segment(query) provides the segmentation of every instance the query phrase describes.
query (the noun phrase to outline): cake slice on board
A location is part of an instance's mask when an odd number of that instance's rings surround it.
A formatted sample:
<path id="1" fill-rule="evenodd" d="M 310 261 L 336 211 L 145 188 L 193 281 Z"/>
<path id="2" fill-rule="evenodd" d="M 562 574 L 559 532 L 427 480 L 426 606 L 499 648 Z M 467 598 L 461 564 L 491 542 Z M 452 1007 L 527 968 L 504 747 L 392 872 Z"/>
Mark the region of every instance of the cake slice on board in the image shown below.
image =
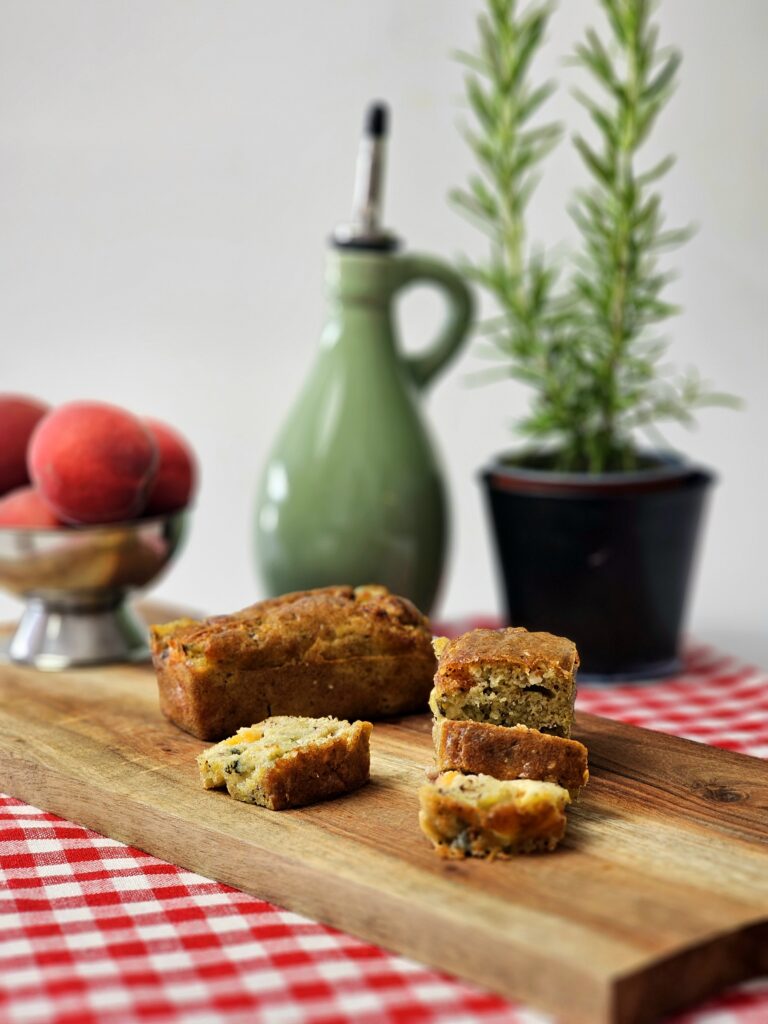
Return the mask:
<path id="1" fill-rule="evenodd" d="M 253 726 L 241 728 L 233 736 L 202 752 L 197 759 L 201 781 L 206 789 L 225 787 L 234 799 L 277 810 L 304 805 L 353 791 L 368 781 L 370 770 L 369 742 L 372 725 L 362 721 L 351 723 L 328 717 L 315 719 L 303 717 L 275 716 Z"/>
<path id="2" fill-rule="evenodd" d="M 576 691 L 575 674 L 580 660 L 573 641 L 544 632 L 530 632 L 520 626 L 497 630 L 477 629 L 453 639 L 435 638 L 433 644 L 438 661 L 430 703 L 435 718 L 479 721 L 508 727 L 522 724 L 552 735 L 566 737 L 570 735 Z"/>
<path id="3" fill-rule="evenodd" d="M 564 833 L 566 825 L 565 809 L 570 800 L 567 790 L 552 783 L 529 780 L 498 780 L 486 775 L 467 775 L 450 770 L 422 786 L 419 793 L 420 805 L 419 823 L 423 832 L 433 843 L 437 852 L 443 857 L 462 858 L 466 856 L 507 858 L 514 854 L 554 849 Z"/>
<path id="4" fill-rule="evenodd" d="M 529 779 L 556 783 L 568 790 L 573 799 L 589 779 L 587 748 L 576 740 L 551 736 L 523 725 L 505 727 L 483 722 L 435 719 L 433 729 L 436 766 L 439 771 L 455 770 L 469 774 L 486 774 L 502 780 Z"/>

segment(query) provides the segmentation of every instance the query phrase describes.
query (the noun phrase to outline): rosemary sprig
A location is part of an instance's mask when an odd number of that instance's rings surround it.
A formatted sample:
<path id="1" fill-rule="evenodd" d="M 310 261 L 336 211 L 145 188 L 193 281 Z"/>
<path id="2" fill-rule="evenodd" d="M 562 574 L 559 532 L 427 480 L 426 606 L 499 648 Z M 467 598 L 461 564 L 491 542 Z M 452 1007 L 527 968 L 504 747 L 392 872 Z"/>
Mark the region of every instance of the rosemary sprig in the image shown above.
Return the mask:
<path id="1" fill-rule="evenodd" d="M 651 22 L 652 0 L 601 0 L 612 34 L 607 44 L 591 29 L 576 50 L 576 62 L 587 71 L 606 96 L 601 102 L 578 90 L 575 94 L 596 126 L 600 144 L 593 146 L 579 135 L 573 141 L 593 179 L 592 188 L 578 192 L 571 211 L 583 237 L 583 249 L 572 282 L 577 298 L 583 341 L 592 355 L 593 403 L 587 468 L 594 470 L 630 468 L 637 462 L 632 430 L 667 418 L 691 425 L 694 408 L 713 404 L 733 404 L 729 397 L 711 392 L 695 373 L 665 377 L 660 366 L 667 345 L 652 334 L 656 326 L 678 311 L 662 295 L 672 275 L 659 268 L 659 254 L 685 242 L 691 229 L 665 229 L 660 195 L 653 187 L 674 164 L 670 155 L 643 172 L 638 169 L 638 153 L 675 87 L 681 56 L 675 49 L 658 47 L 658 28 Z"/>
<path id="2" fill-rule="evenodd" d="M 653 333 L 658 324 L 677 311 L 662 295 L 671 275 L 659 267 L 659 255 L 686 240 L 689 229 L 666 229 L 655 184 L 673 165 L 670 156 L 645 171 L 638 169 L 638 152 L 674 89 L 680 53 L 658 47 L 656 26 L 651 23 L 652 0 L 601 0 L 611 32 L 607 44 L 591 29 L 576 53 L 576 63 L 587 70 L 606 95 L 599 101 L 579 90 L 575 96 L 585 106 L 599 134 L 597 146 L 578 135 L 574 142 L 593 180 L 590 188 L 577 191 L 571 211 L 584 241 L 569 282 L 561 284 L 555 264 L 543 251 L 527 245 L 525 210 L 537 183 L 541 163 L 563 134 L 560 125 L 531 123 L 553 91 L 554 83 L 532 84 L 531 67 L 553 10 L 552 2 L 534 2 L 522 11 L 515 0 L 486 0 L 487 10 L 478 19 L 479 52 L 458 55 L 468 69 L 465 87 L 474 122 L 465 133 L 479 164 L 466 189 L 452 192 L 453 202 L 491 237 L 488 261 L 469 267 L 468 274 L 493 295 L 503 314 L 482 326 L 495 354 L 504 357 L 500 371 L 533 387 L 532 409 L 517 425 L 521 433 L 547 449 L 550 463 L 560 468 L 595 472 L 631 468 L 637 461 L 634 432 L 667 418 L 690 424 L 697 406 L 737 404 L 730 396 L 714 393 L 695 374 L 671 375 L 662 364 L 666 344 Z"/>
<path id="3" fill-rule="evenodd" d="M 515 0 L 488 0 L 487 11 L 478 18 L 479 53 L 457 55 L 467 68 L 466 91 L 473 122 L 464 133 L 477 158 L 478 172 L 469 179 L 468 189 L 451 192 L 453 203 L 490 236 L 491 250 L 487 262 L 468 266 L 468 275 L 493 295 L 503 314 L 486 322 L 481 328 L 496 355 L 504 358 L 502 373 L 529 383 L 536 395 L 535 408 L 521 425 L 526 432 L 537 434 L 539 421 L 547 415 L 567 422 L 567 374 L 563 364 L 569 360 L 569 348 L 562 343 L 568 332 L 565 306 L 556 293 L 558 270 L 542 251 L 528 251 L 524 213 L 537 184 L 539 164 L 563 136 L 562 127 L 557 123 L 532 124 L 534 117 L 554 91 L 554 83 L 530 84 L 530 64 L 542 41 L 554 6 L 552 2 L 535 3 L 521 13 Z"/>

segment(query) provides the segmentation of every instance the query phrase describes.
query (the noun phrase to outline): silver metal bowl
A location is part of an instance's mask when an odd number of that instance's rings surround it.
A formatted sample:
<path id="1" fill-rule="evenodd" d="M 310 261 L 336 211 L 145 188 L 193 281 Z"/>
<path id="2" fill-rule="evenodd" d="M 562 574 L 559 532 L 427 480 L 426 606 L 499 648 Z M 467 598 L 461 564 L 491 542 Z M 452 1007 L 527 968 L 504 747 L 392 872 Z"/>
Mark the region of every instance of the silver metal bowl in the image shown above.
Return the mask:
<path id="1" fill-rule="evenodd" d="M 128 595 L 153 583 L 172 561 L 185 535 L 188 513 L 184 509 L 170 514 L 119 524 L 45 529 L 0 528 L 0 587 L 25 601 L 23 613 L 13 635 L 0 641 L 0 654 L 13 661 L 46 670 L 58 670 L 80 665 L 144 660 L 148 657 L 147 630 L 127 604 Z"/>

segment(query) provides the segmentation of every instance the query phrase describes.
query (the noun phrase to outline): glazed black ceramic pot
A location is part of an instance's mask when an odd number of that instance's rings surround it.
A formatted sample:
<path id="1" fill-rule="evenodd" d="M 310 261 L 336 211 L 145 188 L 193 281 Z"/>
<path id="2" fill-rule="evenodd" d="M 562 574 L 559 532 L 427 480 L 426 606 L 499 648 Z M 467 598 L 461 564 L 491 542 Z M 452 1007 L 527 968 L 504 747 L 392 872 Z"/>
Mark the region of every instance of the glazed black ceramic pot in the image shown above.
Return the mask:
<path id="1" fill-rule="evenodd" d="M 715 477 L 708 470 L 663 456 L 649 456 L 654 467 L 626 473 L 595 474 L 563 473 L 519 467 L 499 459 L 482 472 L 509 623 L 571 637 L 579 649 L 581 661 L 580 677 L 596 679 L 649 678 L 673 673 L 680 668 L 681 631 L 707 496 Z"/>

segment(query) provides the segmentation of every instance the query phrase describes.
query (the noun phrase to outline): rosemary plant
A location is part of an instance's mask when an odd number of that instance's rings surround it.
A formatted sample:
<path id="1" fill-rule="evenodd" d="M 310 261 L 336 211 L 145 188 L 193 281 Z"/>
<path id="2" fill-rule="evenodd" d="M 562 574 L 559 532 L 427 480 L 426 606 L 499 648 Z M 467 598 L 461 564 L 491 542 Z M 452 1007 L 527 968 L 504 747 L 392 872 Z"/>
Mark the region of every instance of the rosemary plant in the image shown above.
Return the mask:
<path id="1" fill-rule="evenodd" d="M 674 162 L 670 156 L 644 171 L 638 167 L 638 152 L 673 90 L 681 55 L 676 51 L 657 47 L 657 27 L 650 22 L 652 0 L 601 0 L 611 34 L 607 44 L 591 29 L 577 49 L 575 61 L 605 94 L 598 101 L 581 90 L 574 95 L 587 109 L 598 134 L 596 145 L 577 135 L 574 142 L 592 178 L 591 186 L 578 192 L 570 208 L 583 240 L 571 275 L 563 282 L 554 261 L 526 240 L 525 212 L 544 159 L 563 134 L 559 125 L 531 123 L 554 89 L 553 83 L 532 84 L 531 63 L 543 40 L 554 4 L 537 0 L 521 11 L 516 0 L 486 0 L 487 10 L 478 18 L 479 50 L 458 55 L 468 69 L 465 86 L 474 124 L 465 132 L 479 164 L 466 189 L 452 192 L 453 202 L 491 237 L 488 260 L 468 267 L 468 274 L 493 295 L 502 314 L 482 326 L 502 364 L 493 375 L 510 375 L 533 387 L 532 408 L 516 426 L 537 450 L 527 461 L 573 471 L 601 472 L 634 468 L 639 460 L 635 439 L 638 428 L 650 430 L 663 419 L 691 424 L 696 406 L 735 404 L 731 397 L 709 391 L 695 373 L 676 374 L 662 363 L 667 344 L 655 334 L 656 326 L 677 311 L 662 295 L 671 275 L 659 267 L 659 254 L 685 241 L 689 230 L 665 230 L 660 197 L 653 187 Z"/>

